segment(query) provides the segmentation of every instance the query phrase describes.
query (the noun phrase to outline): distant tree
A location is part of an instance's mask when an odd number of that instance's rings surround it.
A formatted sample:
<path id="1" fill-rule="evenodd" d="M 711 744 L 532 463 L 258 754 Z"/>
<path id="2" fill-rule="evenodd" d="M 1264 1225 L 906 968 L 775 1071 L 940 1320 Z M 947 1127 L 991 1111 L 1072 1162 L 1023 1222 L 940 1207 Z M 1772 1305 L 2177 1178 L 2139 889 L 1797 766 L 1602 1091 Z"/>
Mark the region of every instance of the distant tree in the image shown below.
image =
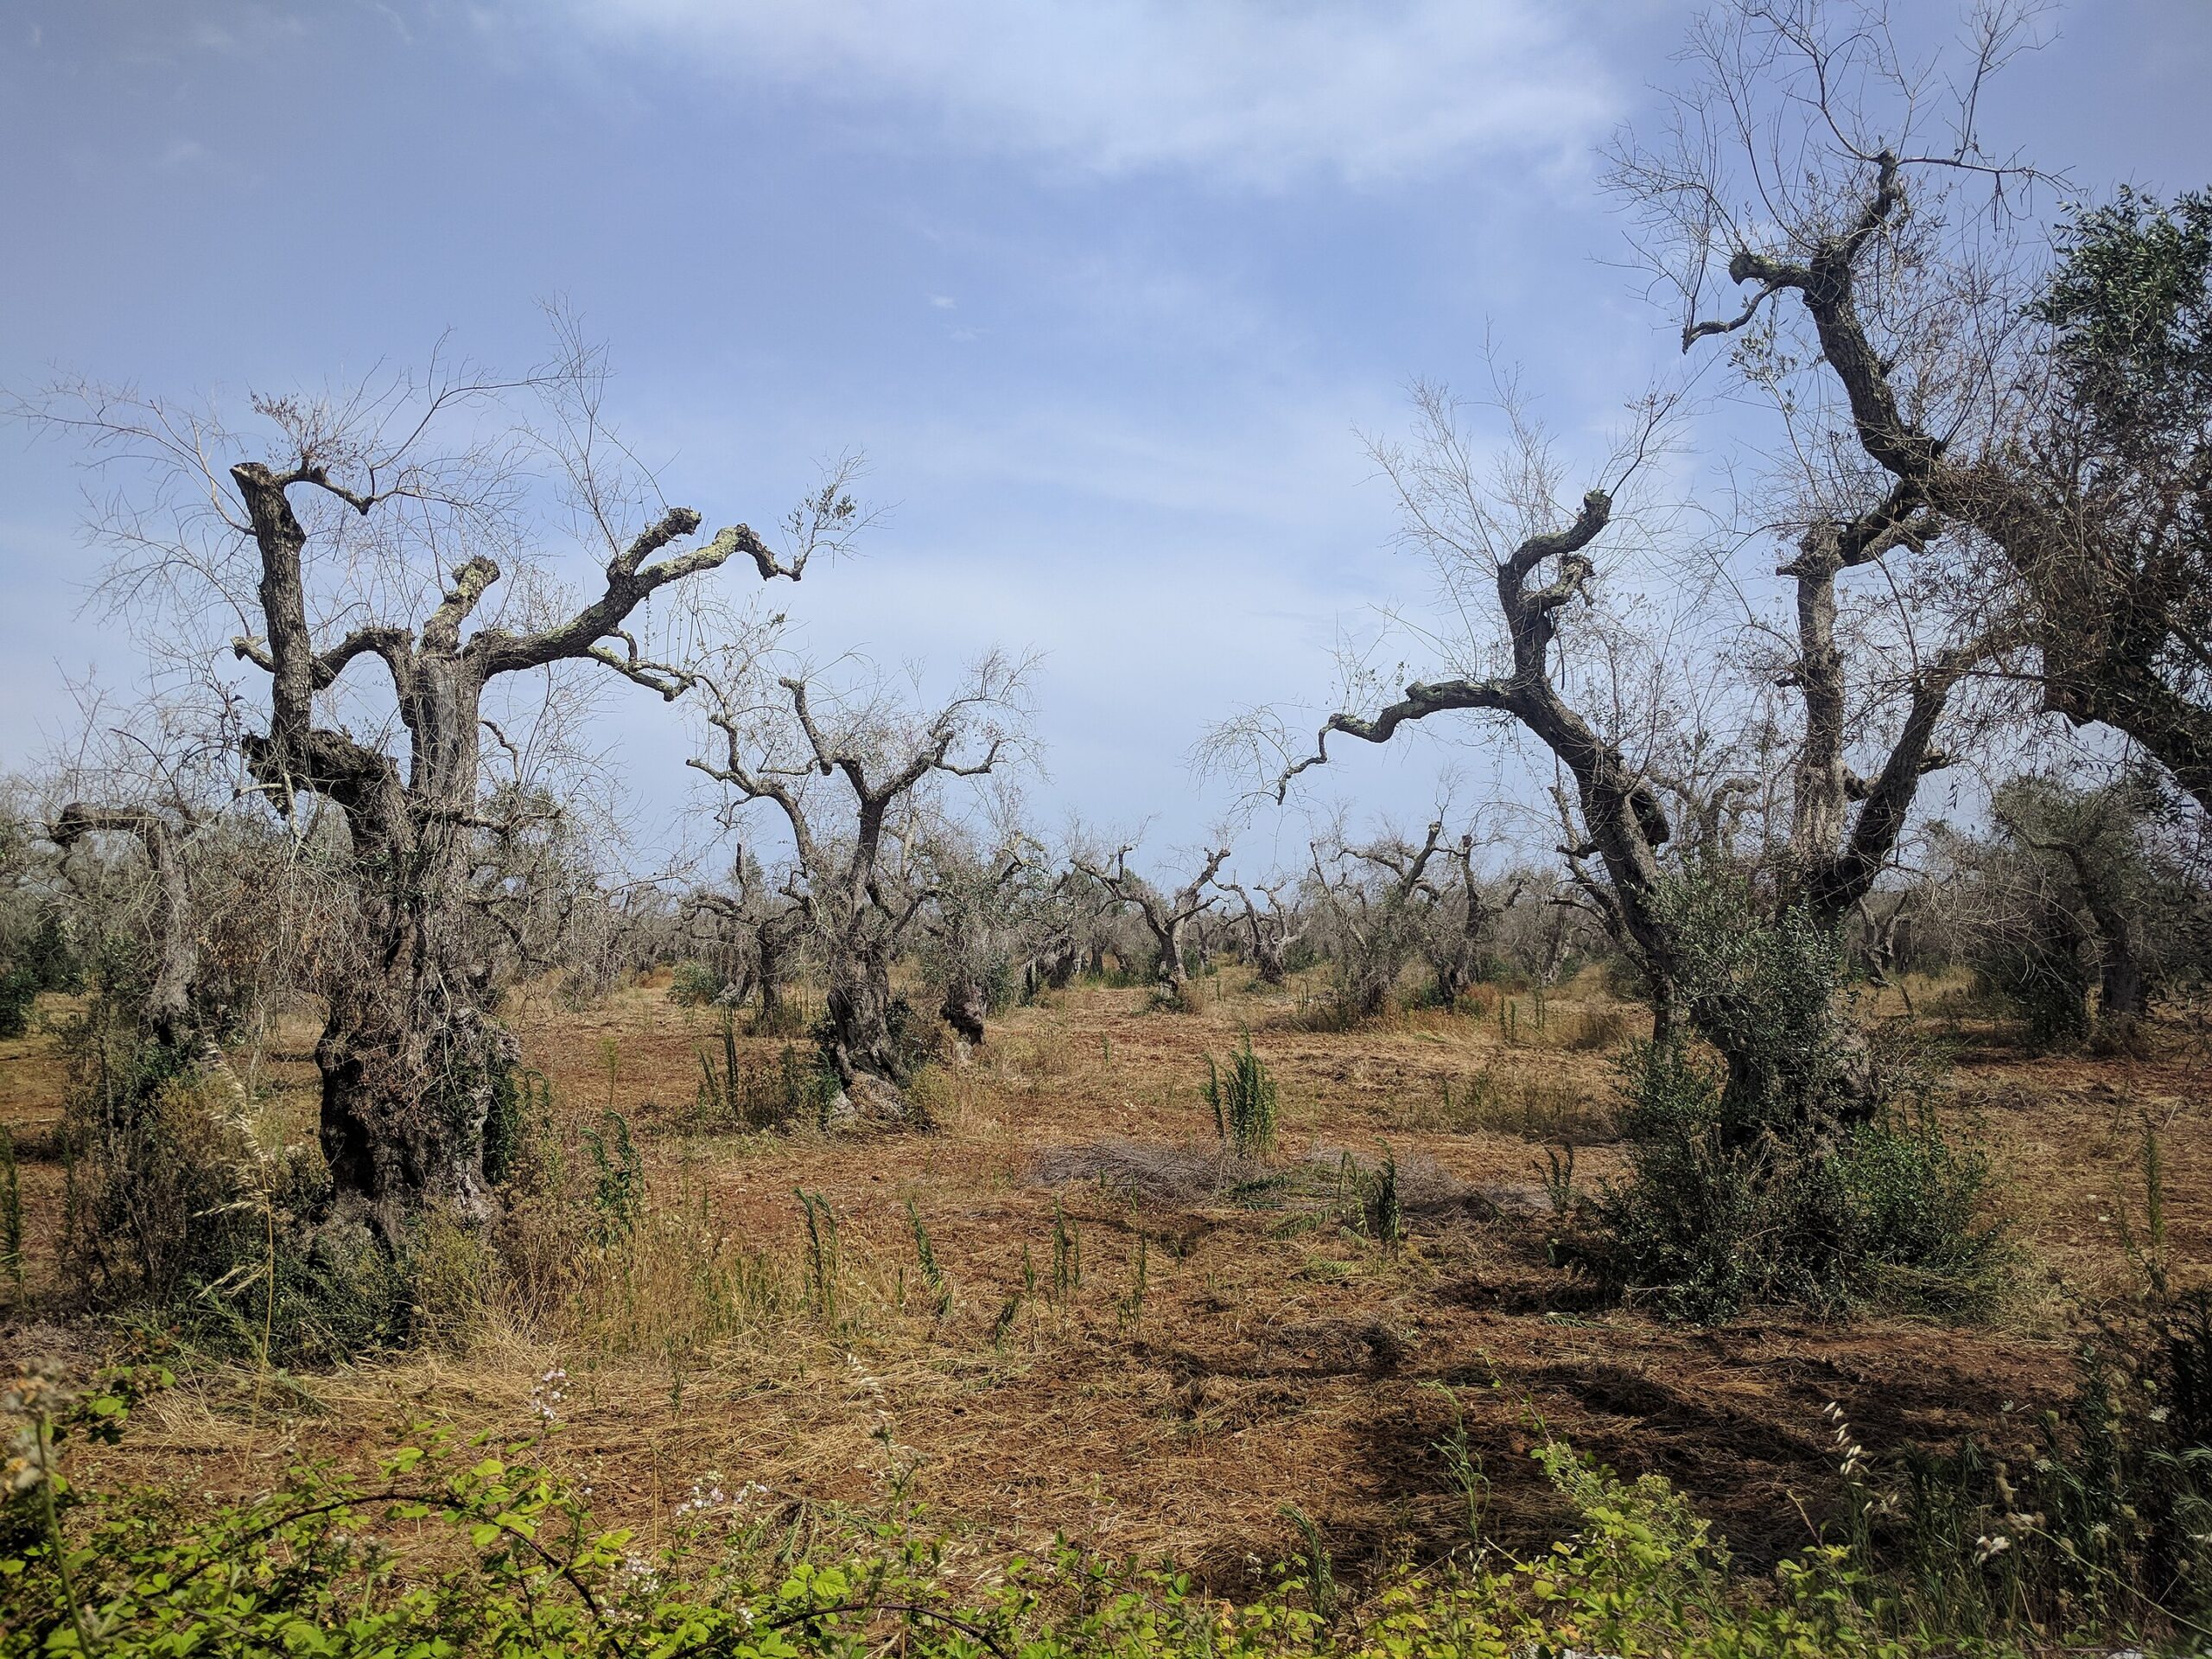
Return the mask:
<path id="1" fill-rule="evenodd" d="M 1227 847 L 1210 851 L 1191 880 L 1167 894 L 1128 868 L 1128 855 L 1136 849 L 1132 842 L 1118 848 L 1109 862 L 1077 857 L 1077 868 L 1141 920 L 1156 949 L 1154 975 L 1160 991 L 1172 1001 L 1179 1001 L 1188 987 L 1186 960 L 1194 922 L 1217 901 L 1205 893 L 1230 855 Z"/>
<path id="2" fill-rule="evenodd" d="M 1434 976 L 1434 992 L 1439 1005 L 1451 1008 L 1478 980 L 1498 918 L 1521 899 L 1527 888 L 1525 880 L 1513 875 L 1497 884 L 1486 883 L 1478 868 L 1477 836 L 1471 830 L 1440 849 L 1444 861 L 1456 872 L 1447 883 L 1431 883 L 1434 912 L 1425 931 L 1424 948 Z"/>
<path id="3" fill-rule="evenodd" d="M 1338 1001 L 1349 1017 L 1372 1020 L 1389 1007 L 1401 976 L 1430 934 L 1435 896 L 1427 873 L 1443 849 L 1441 820 L 1430 823 L 1420 844 L 1389 833 L 1363 846 L 1346 842 L 1340 831 L 1311 847 L 1313 878 L 1333 937 Z"/>
<path id="4" fill-rule="evenodd" d="M 1280 877 L 1271 881 L 1253 884 L 1268 901 L 1263 910 L 1242 884 L 1224 881 L 1223 890 L 1236 896 L 1241 907 L 1239 917 L 1259 984 L 1279 987 L 1286 982 L 1287 953 L 1308 934 L 1313 920 L 1310 912 L 1302 912 L 1294 900 L 1287 904 L 1282 895 L 1297 886 L 1290 878 Z"/>
<path id="5" fill-rule="evenodd" d="M 816 683 L 801 674 L 775 672 L 776 652 L 753 641 L 734 643 L 688 677 L 717 741 L 713 751 L 688 762 L 727 789 L 739 805 L 766 802 L 779 814 L 793 843 L 794 893 L 821 953 L 828 981 L 823 1050 L 855 1112 L 890 1124 L 920 1122 L 905 1091 L 915 1063 L 908 1007 L 891 989 L 891 969 L 912 926 L 938 895 L 916 852 L 933 782 L 986 777 L 1013 759 L 1026 740 L 1027 663 L 993 655 L 974 666 L 954 696 L 933 709 L 915 709 L 885 688 L 818 701 Z"/>

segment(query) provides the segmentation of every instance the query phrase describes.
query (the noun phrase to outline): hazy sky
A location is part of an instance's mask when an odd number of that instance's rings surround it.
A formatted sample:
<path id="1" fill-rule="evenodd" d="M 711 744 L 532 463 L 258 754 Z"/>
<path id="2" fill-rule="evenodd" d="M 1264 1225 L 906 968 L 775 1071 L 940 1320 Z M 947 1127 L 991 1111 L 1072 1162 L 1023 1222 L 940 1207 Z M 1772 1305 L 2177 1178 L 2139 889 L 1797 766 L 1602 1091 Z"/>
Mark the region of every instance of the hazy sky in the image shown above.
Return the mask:
<path id="1" fill-rule="evenodd" d="M 22 390 L 70 369 L 172 395 L 326 383 L 384 360 L 420 360 L 443 332 L 489 364 L 528 365 L 546 349 L 539 301 L 563 298 L 612 348 L 624 432 L 710 524 L 773 521 L 810 480 L 812 459 L 858 446 L 893 512 L 864 559 L 812 575 L 791 602 L 821 643 L 948 666 L 988 643 L 1039 648 L 1047 820 L 1066 805 L 1111 825 L 1157 815 L 1156 846 L 1194 839 L 1211 809 L 1184 766 L 1199 729 L 1237 702 L 1325 696 L 1336 631 L 1420 582 L 1389 548 L 1392 517 L 1356 434 L 1399 424 L 1408 379 L 1476 380 L 1486 331 L 1522 363 L 1548 418 L 1570 433 L 1598 423 L 1675 354 L 1674 324 L 1623 270 L 1622 224 L 1595 188 L 1596 147 L 1618 124 L 1648 117 L 1692 9 L 1675 0 L 1100 0 L 1079 6 L 1039 0 L 404 0 L 248 4 L 217 0 L 12 0 L 0 13 L 0 385 Z M 1988 131 L 2098 195 L 2122 179 L 2167 192 L 2212 181 L 2212 0 L 2077 0 L 2047 20 L 2053 42 L 2006 74 L 1986 113 Z M 23 763 L 67 718 L 60 688 L 88 668 L 126 685 L 137 668 L 129 639 L 77 609 L 98 558 L 77 532 L 82 483 L 64 448 L 0 429 L 0 769 Z M 684 798 L 683 732 L 645 692 L 612 698 L 608 719 L 649 840 Z M 1417 804 L 1435 754 L 1361 757 L 1335 783 Z"/>

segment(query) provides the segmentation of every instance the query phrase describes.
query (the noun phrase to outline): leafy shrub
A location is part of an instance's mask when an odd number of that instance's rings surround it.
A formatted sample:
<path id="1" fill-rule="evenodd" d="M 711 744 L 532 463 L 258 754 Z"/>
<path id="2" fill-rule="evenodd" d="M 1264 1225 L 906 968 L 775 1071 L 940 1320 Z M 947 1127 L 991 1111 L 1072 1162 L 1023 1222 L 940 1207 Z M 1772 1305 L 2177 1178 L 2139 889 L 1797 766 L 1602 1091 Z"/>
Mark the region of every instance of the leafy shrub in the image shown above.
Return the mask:
<path id="1" fill-rule="evenodd" d="M 36 976 L 26 963 L 12 963 L 0 974 L 0 1040 L 19 1038 L 28 1033 L 34 1001 L 41 988 Z"/>
<path id="2" fill-rule="evenodd" d="M 1925 1103 L 1895 1103 L 1873 1121 L 1794 1137 L 1770 1132 L 1745 1143 L 1725 1137 L 1724 1082 L 1678 1044 L 1637 1044 L 1624 1062 L 1626 1178 L 1587 1199 L 1574 1250 L 1611 1284 L 1631 1288 L 1669 1317 L 1713 1321 L 1760 1303 L 1793 1303 L 1833 1317 L 1862 1303 L 1960 1315 L 1985 1308 L 1999 1289 L 2007 1254 L 2001 1225 L 1986 1217 L 1986 1159 L 1948 1138 Z"/>
<path id="3" fill-rule="evenodd" d="M 2094 981 L 2094 964 L 2071 916 L 2053 906 L 2030 918 L 2023 931 L 1976 941 L 1970 961 L 1976 987 L 2020 1020 L 2030 1045 L 2042 1050 L 2072 1049 L 2086 1040 L 2091 1031 L 2090 995 Z"/>
<path id="4" fill-rule="evenodd" d="M 711 964 L 696 959 L 686 959 L 675 964 L 667 993 L 669 1000 L 683 1007 L 706 1007 L 719 1001 L 728 989 L 728 980 Z"/>
<path id="5" fill-rule="evenodd" d="M 75 989 L 81 978 L 77 956 L 54 906 L 41 904 L 29 918 L 0 915 L 0 1040 L 22 1037 L 29 1031 L 34 1001 L 40 991 Z"/>
<path id="6" fill-rule="evenodd" d="M 1587 1202 L 1571 1250 L 1616 1287 L 1634 1289 L 1669 1316 L 1710 1321 L 1760 1302 L 1795 1303 L 1833 1317 L 1866 1302 L 1961 1314 L 1986 1305 L 1999 1286 L 2005 1253 L 2000 1230 L 1984 1217 L 1986 1160 L 1948 1137 L 1931 1108 L 1932 1081 L 1910 1063 L 1872 1050 L 1842 1012 L 1840 949 L 1834 935 L 1798 912 L 1762 918 L 1732 877 L 1672 881 L 1660 899 L 1681 943 L 1681 993 L 1730 1061 L 1719 1065 L 1683 1039 L 1631 1045 L 1621 1064 L 1628 1175 Z"/>

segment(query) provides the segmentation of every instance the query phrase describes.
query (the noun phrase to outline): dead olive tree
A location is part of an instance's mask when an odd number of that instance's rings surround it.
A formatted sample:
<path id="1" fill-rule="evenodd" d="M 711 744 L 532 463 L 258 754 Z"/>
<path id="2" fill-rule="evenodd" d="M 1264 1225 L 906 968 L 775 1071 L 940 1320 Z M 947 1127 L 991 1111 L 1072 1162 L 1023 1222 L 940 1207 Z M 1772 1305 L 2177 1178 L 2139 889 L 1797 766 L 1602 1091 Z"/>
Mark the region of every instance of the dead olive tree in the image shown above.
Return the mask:
<path id="1" fill-rule="evenodd" d="M 151 625 L 154 649 L 176 658 L 213 642 L 180 635 L 193 620 L 235 618 L 232 652 L 262 675 L 263 716 L 242 722 L 235 740 L 251 786 L 283 819 L 297 823 L 326 803 L 342 820 L 349 935 L 315 984 L 327 1007 L 315 1058 L 321 1075 L 320 1140 L 338 1197 L 365 1205 L 389 1235 L 404 1212 L 433 1199 L 481 1214 L 483 1123 L 516 1047 L 486 1013 L 489 988 L 466 919 L 479 833 L 487 826 L 481 749 L 486 690 L 511 677 L 597 664 L 673 697 L 679 684 L 643 664 L 626 627 L 656 594 L 683 587 L 741 555 L 763 578 L 798 578 L 814 550 L 837 538 L 854 509 L 837 480 L 793 518 L 796 544 L 782 557 L 742 524 L 686 549 L 701 514 L 662 504 L 603 429 L 598 356 L 563 333 L 560 360 L 545 373 L 505 385 L 434 366 L 427 378 L 398 376 L 334 397 L 255 397 L 253 431 L 232 431 L 213 411 L 75 384 L 36 405 L 38 419 L 89 444 L 105 477 L 126 476 L 96 522 L 118 550 L 107 591 Z M 556 512 L 585 525 L 603 561 L 585 598 L 563 601 L 542 520 Z M 359 683 L 366 666 L 383 671 L 379 685 Z"/>
<path id="2" fill-rule="evenodd" d="M 1075 867 L 1142 922 L 1158 950 L 1154 971 L 1159 992 L 1167 1000 L 1179 1004 L 1188 989 L 1186 959 L 1192 923 L 1217 902 L 1205 893 L 1230 855 L 1227 847 L 1209 851 L 1194 877 L 1168 895 L 1128 868 L 1126 858 L 1135 848 L 1133 842 L 1118 847 L 1109 863 L 1077 855 Z"/>
<path id="3" fill-rule="evenodd" d="M 1255 903 L 1245 887 L 1236 882 L 1223 882 L 1224 891 L 1236 894 L 1242 908 L 1240 917 L 1259 984 L 1279 987 L 1286 982 L 1287 953 L 1307 936 L 1313 920 L 1311 910 L 1301 910 L 1294 899 L 1287 904 L 1282 895 L 1296 885 L 1287 877 L 1253 884 L 1268 901 L 1264 911 Z"/>
<path id="4" fill-rule="evenodd" d="M 919 846 L 924 880 L 933 896 L 925 918 L 925 966 L 942 989 L 938 1014 L 963 1041 L 973 1045 L 985 1041 L 987 1019 L 1018 995 L 1044 921 L 1045 892 L 1034 844 L 1017 831 L 1006 834 L 995 848 L 981 849 L 955 824 L 934 826 Z"/>
<path id="5" fill-rule="evenodd" d="M 2167 206 L 2138 195 L 2070 214 L 2049 261 L 2023 251 L 2016 214 L 2040 175 L 2022 160 L 1988 152 L 1977 122 L 1986 84 L 2028 42 L 2036 6 L 1999 3 L 1974 7 L 1956 57 L 1914 50 L 1881 6 L 1804 0 L 1737 0 L 1696 29 L 1684 59 L 1691 67 L 1659 143 L 1620 145 L 1612 182 L 1642 215 L 1648 262 L 1681 295 L 1683 350 L 1729 338 L 1734 367 L 1786 416 L 1798 450 L 1884 497 L 1859 522 L 1875 538 L 1916 539 L 1939 520 L 1974 532 L 1953 541 L 1939 585 L 1954 609 L 1993 618 L 2011 667 L 2047 712 L 2119 729 L 2158 759 L 2203 808 L 2212 804 L 2212 356 L 2202 346 L 2212 310 L 2212 207 L 2200 195 Z M 1850 538 L 1805 550 L 1813 565 L 1854 558 Z M 1709 295 L 1722 276 L 1742 300 L 1717 315 Z"/>
<path id="6" fill-rule="evenodd" d="M 753 1029 L 760 1034 L 783 1034 L 791 1029 L 794 1021 L 784 995 L 799 965 L 811 924 L 793 870 L 776 882 L 742 847 L 733 860 L 729 891 L 702 887 L 685 896 L 685 914 L 710 916 L 725 948 L 724 985 L 715 1001 L 735 1009 L 757 995 Z"/>
<path id="7" fill-rule="evenodd" d="M 1462 659 L 1494 663 L 1492 672 L 1415 682 L 1375 715 L 1338 712 L 1322 724 L 1314 752 L 1284 769 L 1278 796 L 1301 773 L 1330 760 L 1329 740 L 1338 734 L 1382 745 L 1407 726 L 1451 714 L 1489 715 L 1535 738 L 1572 784 L 1560 798 L 1570 835 L 1561 849 L 1584 893 L 1654 984 L 1657 1033 L 1668 1035 L 1679 1013 L 1721 1052 L 1737 1084 L 1764 1098 L 1793 1090 L 1769 1075 L 1776 1058 L 1751 1039 L 1735 988 L 1692 982 L 1707 953 L 1691 953 L 1662 859 L 1675 830 L 1650 769 L 1567 696 L 1558 671 L 1561 619 L 1570 603 L 1592 599 L 1599 569 L 1593 550 L 1613 521 L 1613 491 L 1657 442 L 1656 410 L 1647 410 L 1612 462 L 1613 486 L 1589 489 L 1571 517 L 1556 505 L 1559 470 L 1546 440 L 1507 398 L 1508 446 L 1491 473 L 1443 392 L 1424 388 L 1418 398 L 1419 435 L 1412 447 L 1377 445 L 1377 460 L 1399 492 L 1408 540 L 1470 596 L 1486 585 L 1503 639 L 1457 643 Z M 1943 761 L 1932 740 L 1955 683 L 1979 655 L 1972 641 L 1927 650 L 1910 618 L 1888 617 L 1873 600 L 1873 620 L 1856 633 L 1861 676 L 1854 686 L 1836 626 L 1840 574 L 1879 564 L 1896 548 L 1923 545 L 1940 528 L 1934 518 L 1886 494 L 1856 511 L 1835 517 L 1809 500 L 1793 557 L 1780 568 L 1795 626 L 1773 632 L 1785 645 L 1767 671 L 1801 699 L 1790 797 L 1778 877 L 1755 897 L 1770 916 L 1798 915 L 1813 929 L 1834 932 L 1889 861 L 1923 776 Z M 1863 751 L 1872 762 L 1864 773 L 1850 764 Z"/>
<path id="8" fill-rule="evenodd" d="M 1440 848 L 1444 859 L 1457 870 L 1448 887 L 1432 886 L 1435 912 L 1427 930 L 1424 947 L 1435 977 L 1434 994 L 1440 1007 L 1452 1008 L 1480 975 L 1498 918 L 1518 902 L 1527 888 L 1523 879 L 1511 876 L 1497 887 L 1485 882 L 1478 868 L 1477 837 L 1471 830 Z"/>
<path id="9" fill-rule="evenodd" d="M 143 850 L 152 880 L 151 953 L 154 965 L 142 1001 L 147 1028 L 157 1044 L 181 1058 L 196 1060 L 209 1043 L 193 1011 L 193 993 L 200 969 L 199 916 L 192 898 L 182 843 L 197 826 L 195 819 L 142 805 L 97 805 L 74 801 L 63 807 L 45 834 L 66 855 L 83 842 L 105 836 L 126 836 Z"/>
<path id="10" fill-rule="evenodd" d="M 688 761 L 728 791 L 740 806 L 766 801 L 780 814 L 793 845 L 795 898 L 807 918 L 828 976 L 823 1046 L 853 1111 L 872 1122 L 918 1125 L 917 1111 L 904 1092 L 916 1060 L 905 1007 L 891 990 L 890 970 L 909 930 L 937 894 L 912 853 L 936 781 L 986 777 L 1015 757 L 1026 738 L 1027 662 L 992 654 L 970 671 L 951 699 L 922 712 L 881 684 L 853 695 L 824 694 L 827 706 L 817 706 L 816 683 L 799 673 L 777 673 L 775 646 L 755 640 L 731 645 L 711 664 L 688 676 L 716 739 L 713 753 Z"/>
<path id="11" fill-rule="evenodd" d="M 1374 1019 L 1389 1007 L 1406 965 L 1421 951 L 1430 926 L 1435 895 L 1427 873 L 1442 847 L 1442 822 L 1432 822 L 1419 845 L 1389 833 L 1363 846 L 1350 843 L 1340 830 L 1310 848 L 1313 879 L 1330 925 L 1338 978 L 1338 997 L 1346 1017 L 1359 1020 Z"/>

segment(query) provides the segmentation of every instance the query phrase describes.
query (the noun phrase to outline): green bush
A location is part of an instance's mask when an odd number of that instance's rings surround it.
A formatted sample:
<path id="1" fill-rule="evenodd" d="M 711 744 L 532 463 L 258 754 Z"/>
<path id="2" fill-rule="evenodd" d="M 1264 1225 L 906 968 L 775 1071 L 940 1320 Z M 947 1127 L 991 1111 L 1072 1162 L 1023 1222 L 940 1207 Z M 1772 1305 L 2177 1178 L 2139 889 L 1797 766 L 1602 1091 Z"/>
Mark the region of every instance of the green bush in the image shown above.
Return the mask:
<path id="1" fill-rule="evenodd" d="M 716 1002 L 728 988 L 728 980 L 710 964 L 695 958 L 677 962 L 672 971 L 667 995 L 670 1001 L 684 1007 L 707 1006 Z"/>
<path id="2" fill-rule="evenodd" d="M 1762 1303 L 1793 1303 L 1833 1317 L 1864 1304 L 1957 1315 L 1984 1310 L 2001 1287 L 2008 1252 L 2001 1225 L 1986 1217 L 1988 1171 L 1983 1154 L 1948 1137 L 1925 1101 L 1894 1101 L 1873 1121 L 1791 1136 L 1770 1132 L 1741 1143 L 1723 1135 L 1725 1082 L 1679 1044 L 1633 1046 L 1623 1064 L 1625 1102 L 1622 1121 L 1628 1175 L 1580 1204 L 1580 1225 L 1569 1248 L 1603 1278 L 1669 1317 L 1710 1322 Z"/>
<path id="3" fill-rule="evenodd" d="M 1976 988 L 2019 1020 L 2030 1045 L 2043 1051 L 2075 1048 L 2087 1040 L 2092 1027 L 2090 997 L 2095 982 L 2093 960 L 2071 916 L 2047 905 L 2031 916 L 2019 936 L 1976 940 L 1970 961 Z"/>
<path id="4" fill-rule="evenodd" d="M 11 963 L 0 973 L 0 1040 L 19 1038 L 28 1033 L 35 999 L 41 988 L 37 976 L 26 963 Z"/>
<path id="5" fill-rule="evenodd" d="M 1681 944 L 1680 992 L 1728 1064 L 1685 1038 L 1630 1045 L 1621 1064 L 1626 1176 L 1580 1203 L 1567 1249 L 1606 1281 L 1674 1318 L 1713 1321 L 1758 1303 L 1793 1303 L 1833 1317 L 1864 1303 L 1960 1315 L 1983 1308 L 1999 1288 L 2007 1253 L 2000 1229 L 1985 1216 L 1988 1170 L 1983 1155 L 1953 1141 L 1936 1118 L 1927 1068 L 1870 1046 L 1848 1019 L 1841 986 L 1842 957 L 1836 936 L 1796 911 L 1769 918 L 1754 913 L 1740 881 L 1713 876 L 1669 882 L 1660 904 Z"/>

